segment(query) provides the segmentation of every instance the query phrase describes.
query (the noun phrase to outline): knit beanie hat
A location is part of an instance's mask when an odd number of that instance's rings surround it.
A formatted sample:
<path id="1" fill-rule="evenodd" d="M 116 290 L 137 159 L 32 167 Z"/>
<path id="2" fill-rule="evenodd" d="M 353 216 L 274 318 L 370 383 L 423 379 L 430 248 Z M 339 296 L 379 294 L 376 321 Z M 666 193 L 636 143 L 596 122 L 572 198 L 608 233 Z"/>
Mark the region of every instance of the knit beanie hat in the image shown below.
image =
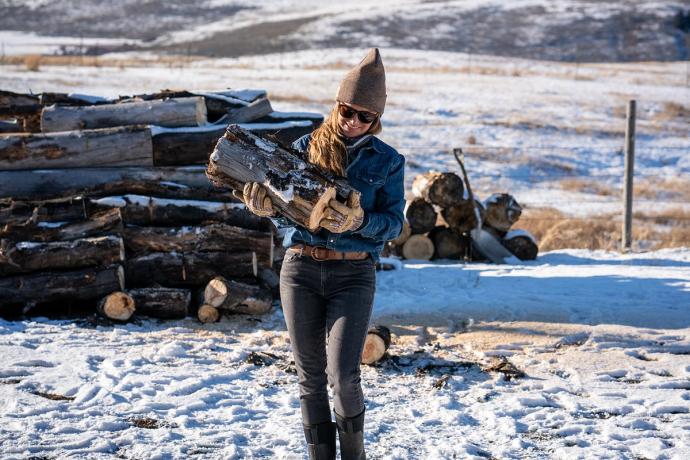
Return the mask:
<path id="1" fill-rule="evenodd" d="M 383 113 L 386 101 L 385 72 L 378 48 L 372 48 L 364 59 L 354 68 L 349 72 L 341 82 L 339 86 L 336 99 L 341 102 L 358 105 L 379 114 Z"/>

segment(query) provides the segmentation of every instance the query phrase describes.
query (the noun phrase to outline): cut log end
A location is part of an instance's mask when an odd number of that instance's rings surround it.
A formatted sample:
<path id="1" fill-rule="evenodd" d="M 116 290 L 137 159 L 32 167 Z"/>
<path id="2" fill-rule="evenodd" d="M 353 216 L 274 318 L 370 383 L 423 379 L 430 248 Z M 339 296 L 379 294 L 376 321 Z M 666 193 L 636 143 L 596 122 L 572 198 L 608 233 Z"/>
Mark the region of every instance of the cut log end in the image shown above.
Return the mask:
<path id="1" fill-rule="evenodd" d="M 434 251 L 434 245 L 430 238 L 424 235 L 416 234 L 418 235 L 412 235 L 405 243 L 402 249 L 403 255 L 406 259 L 429 260 L 433 257 Z"/>
<path id="2" fill-rule="evenodd" d="M 198 313 L 198 319 L 203 323 L 210 323 L 217 322 L 220 318 L 220 313 L 218 309 L 210 305 L 204 304 L 199 308 Z"/>
<path id="3" fill-rule="evenodd" d="M 129 295 L 123 292 L 115 292 L 102 299 L 98 306 L 98 312 L 107 318 L 119 321 L 128 321 L 136 309 L 134 299 Z"/>
<path id="4" fill-rule="evenodd" d="M 387 327 L 378 325 L 369 329 L 365 342 L 361 362 L 365 364 L 373 364 L 381 359 L 389 348 L 391 341 L 391 336 L 390 331 Z"/>
<path id="5" fill-rule="evenodd" d="M 228 294 L 228 284 L 224 277 L 216 277 L 209 282 L 205 288 L 204 293 L 204 302 L 209 305 L 215 307 L 222 305 Z"/>

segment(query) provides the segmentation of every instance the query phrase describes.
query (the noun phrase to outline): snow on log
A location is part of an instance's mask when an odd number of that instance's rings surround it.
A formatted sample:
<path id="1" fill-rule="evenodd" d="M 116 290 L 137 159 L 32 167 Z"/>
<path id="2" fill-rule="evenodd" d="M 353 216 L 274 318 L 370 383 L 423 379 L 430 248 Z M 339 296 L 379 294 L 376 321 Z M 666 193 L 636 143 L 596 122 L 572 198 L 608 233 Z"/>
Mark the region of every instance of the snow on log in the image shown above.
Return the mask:
<path id="1" fill-rule="evenodd" d="M 405 259 L 429 260 L 433 257 L 434 251 L 434 245 L 430 238 L 421 234 L 416 234 L 411 236 L 402 246 L 402 253 Z"/>
<path id="2" fill-rule="evenodd" d="M 200 126 L 207 123 L 206 106 L 203 97 L 195 97 L 175 98 L 160 100 L 140 101 L 79 107 L 55 105 L 43 108 L 41 115 L 41 130 L 46 133 L 50 132 L 105 128 L 109 127 L 145 124 L 150 124 L 168 127 L 193 126 Z"/>
<path id="3" fill-rule="evenodd" d="M 128 290 L 127 293 L 133 298 L 137 315 L 142 315 L 162 319 L 180 319 L 184 318 L 188 315 L 191 302 L 191 291 L 187 289 L 166 288 L 158 287 L 150 287 Z"/>
<path id="4" fill-rule="evenodd" d="M 316 230 L 329 201 L 337 197 L 344 201 L 352 194 L 360 194 L 344 180 L 336 180 L 298 156 L 297 152 L 285 149 L 275 143 L 259 137 L 245 130 L 239 125 L 230 125 L 211 155 L 207 172 L 209 179 L 215 184 L 242 191 L 246 182 L 258 182 L 265 186 L 274 206 L 280 213 L 312 231 Z"/>
<path id="5" fill-rule="evenodd" d="M 11 170 L 53 168 L 74 168 L 108 166 L 153 166 L 153 150 L 150 129 L 142 127 L 119 127 L 114 128 L 41 134 L 21 133 L 0 135 L 0 170 Z"/>
<path id="6" fill-rule="evenodd" d="M 412 234 L 421 234 L 429 232 L 436 224 L 437 217 L 433 206 L 425 200 L 421 198 L 417 198 L 408 202 L 405 212 L 405 216 L 409 224 L 410 228 Z"/>
<path id="7" fill-rule="evenodd" d="M 485 216 L 483 220 L 485 224 L 501 232 L 507 232 L 514 223 L 518 221 L 522 212 L 522 208 L 513 196 L 505 193 L 491 195 L 484 203 L 486 211 Z"/>
<path id="8" fill-rule="evenodd" d="M 135 301 L 131 296 L 123 292 L 118 291 L 112 293 L 101 299 L 96 308 L 98 313 L 102 316 L 117 321 L 128 321 L 135 311 Z"/>
<path id="9" fill-rule="evenodd" d="M 204 166 L 154 168 L 146 167 L 93 168 L 51 169 L 14 171 L 0 171 L 0 198 L 7 197 L 28 200 L 36 200 L 87 194 L 91 196 L 100 196 L 124 194 L 154 195 L 159 197 L 221 201 L 228 201 L 232 196 L 229 189 L 219 190 L 211 185 L 204 173 Z"/>
<path id="10" fill-rule="evenodd" d="M 502 244 L 514 255 L 521 260 L 536 260 L 538 253 L 538 245 L 536 239 L 528 231 L 516 229 L 508 232 L 503 239 Z"/>
<path id="11" fill-rule="evenodd" d="M 16 241 L 29 241 L 40 242 L 73 240 L 80 238 L 85 238 L 121 232 L 122 228 L 122 217 L 119 209 L 113 208 L 90 216 L 88 220 L 73 222 L 34 222 L 30 220 L 26 224 L 16 225 L 6 225 L 0 228 L 0 238 Z"/>
<path id="12" fill-rule="evenodd" d="M 13 243 L 5 239 L 1 240 L 0 251 L 0 276 L 5 276 L 23 273 L 61 269 L 71 269 L 92 266 L 108 266 L 124 261 L 124 246 L 122 238 L 111 235 L 102 237 L 77 239 L 72 241 L 44 242 L 26 241 Z"/>
<path id="13" fill-rule="evenodd" d="M 463 237 L 450 229 L 451 228 L 438 226 L 429 232 L 428 236 L 434 244 L 434 259 L 463 259 L 467 248 L 467 244 Z"/>
<path id="14" fill-rule="evenodd" d="M 25 305 L 25 312 L 35 304 L 60 300 L 85 300 L 98 299 L 114 291 L 120 291 L 124 289 L 124 272 L 121 265 L 114 265 L 106 268 L 88 268 L 70 271 L 43 272 L 34 274 L 13 276 L 0 278 L 0 307 Z"/>
<path id="15" fill-rule="evenodd" d="M 391 335 L 390 330 L 386 327 L 381 325 L 377 325 L 371 327 L 368 331 L 365 342 L 362 355 L 361 362 L 365 364 L 372 364 L 380 360 L 384 355 L 390 346 L 391 342 Z"/>
<path id="16" fill-rule="evenodd" d="M 423 198 L 429 202 L 442 208 L 446 208 L 457 204 L 463 200 L 464 188 L 462 179 L 456 173 L 442 172 L 428 172 L 428 173 L 417 175 L 414 180 L 412 190 L 415 197 Z"/>

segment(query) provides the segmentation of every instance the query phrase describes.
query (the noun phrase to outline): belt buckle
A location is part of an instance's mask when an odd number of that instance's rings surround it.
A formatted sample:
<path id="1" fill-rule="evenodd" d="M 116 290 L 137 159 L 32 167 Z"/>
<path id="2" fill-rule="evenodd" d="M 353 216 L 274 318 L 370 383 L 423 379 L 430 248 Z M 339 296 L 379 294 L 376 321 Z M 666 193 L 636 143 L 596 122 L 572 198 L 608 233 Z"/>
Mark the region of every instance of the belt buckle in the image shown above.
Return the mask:
<path id="1" fill-rule="evenodd" d="M 310 256 L 316 261 L 320 261 L 318 262 L 329 260 L 325 258 L 323 259 L 318 258 L 317 254 L 317 250 L 320 248 L 315 246 L 313 247 L 312 247 L 310 251 Z"/>

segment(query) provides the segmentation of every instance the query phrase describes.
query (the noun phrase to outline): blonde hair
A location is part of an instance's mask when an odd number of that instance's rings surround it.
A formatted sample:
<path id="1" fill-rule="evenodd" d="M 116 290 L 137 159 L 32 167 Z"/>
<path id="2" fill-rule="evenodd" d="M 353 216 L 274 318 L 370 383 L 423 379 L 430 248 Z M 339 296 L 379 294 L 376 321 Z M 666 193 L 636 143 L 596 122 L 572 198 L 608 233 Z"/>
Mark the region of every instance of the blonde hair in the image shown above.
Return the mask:
<path id="1" fill-rule="evenodd" d="M 338 124 L 338 104 L 336 103 L 329 114 L 320 127 L 312 132 L 308 150 L 308 161 L 318 166 L 327 171 L 335 174 L 339 176 L 345 176 L 345 170 L 346 150 Z M 382 131 L 382 127 L 379 115 L 368 129 L 367 134 L 377 134 Z"/>

